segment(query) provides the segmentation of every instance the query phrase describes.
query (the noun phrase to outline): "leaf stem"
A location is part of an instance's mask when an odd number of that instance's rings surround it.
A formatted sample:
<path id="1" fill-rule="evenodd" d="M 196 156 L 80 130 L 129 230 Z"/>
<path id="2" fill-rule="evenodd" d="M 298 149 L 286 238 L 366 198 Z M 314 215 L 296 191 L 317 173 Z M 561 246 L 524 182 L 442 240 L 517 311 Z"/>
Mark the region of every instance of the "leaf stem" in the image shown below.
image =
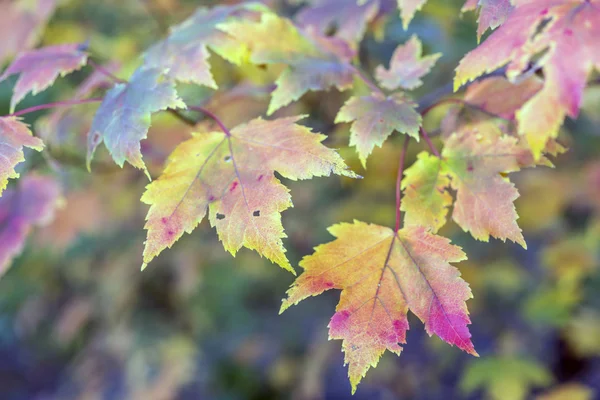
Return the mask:
<path id="1" fill-rule="evenodd" d="M 421 111 L 421 115 L 424 117 L 431 111 L 439 106 L 447 104 L 459 104 L 464 106 L 475 110 L 485 114 L 491 117 L 501 119 L 512 123 L 512 119 L 503 117 L 503 116 L 493 113 L 478 105 L 470 103 L 463 99 L 452 97 L 442 99 L 426 107 Z"/>
<path id="2" fill-rule="evenodd" d="M 396 186 L 396 215 L 395 232 L 399 232 L 401 221 L 401 210 L 400 212 L 402 198 L 401 195 L 401 183 L 404 171 L 404 167 L 406 155 L 409 143 L 410 137 L 406 135 L 400 157 L 397 175 Z"/>
<path id="3" fill-rule="evenodd" d="M 230 131 L 224 124 L 215 114 L 201 106 L 188 106 L 189 109 L 192 110 L 200 112 L 204 114 L 215 121 L 217 124 L 227 137 L 228 137 L 232 136 Z"/>
<path id="4" fill-rule="evenodd" d="M 41 110 L 54 108 L 59 107 L 71 106 L 89 103 L 96 102 L 101 102 L 104 98 L 91 98 L 87 99 L 72 100 L 64 101 L 60 101 L 44 104 L 39 105 L 31 107 L 6 115 L 6 117 L 15 117 Z"/>
<path id="5" fill-rule="evenodd" d="M 111 73 L 111 72 L 102 66 L 96 63 L 90 59 L 88 59 L 88 65 L 89 65 L 93 68 L 100 73 L 104 75 L 113 81 L 117 83 L 127 83 L 127 81 L 120 78 Z"/>
<path id="6" fill-rule="evenodd" d="M 422 137 L 423 137 L 431 151 L 436 157 L 441 158 L 440 154 L 433 144 L 429 136 L 423 127 L 421 125 L 420 129 L 420 133 Z"/>
<path id="7" fill-rule="evenodd" d="M 385 94 L 382 89 L 377 86 L 360 68 L 353 65 L 352 66 L 353 70 L 356 76 L 361 80 L 373 91 L 380 94 L 385 95 Z"/>

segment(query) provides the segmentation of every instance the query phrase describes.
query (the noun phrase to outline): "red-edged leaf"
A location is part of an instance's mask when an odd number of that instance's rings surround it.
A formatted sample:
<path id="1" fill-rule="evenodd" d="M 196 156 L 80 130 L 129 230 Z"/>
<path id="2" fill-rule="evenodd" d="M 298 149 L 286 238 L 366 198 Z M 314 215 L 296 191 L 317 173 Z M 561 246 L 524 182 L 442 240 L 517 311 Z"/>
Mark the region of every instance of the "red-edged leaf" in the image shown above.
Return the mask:
<path id="1" fill-rule="evenodd" d="M 16 74 L 21 74 L 15 86 L 10 106 L 12 114 L 17 104 L 30 92 L 35 95 L 52 85 L 59 75 L 62 76 L 77 70 L 86 64 L 88 55 L 83 49 L 84 46 L 80 44 L 65 44 L 63 45 L 50 46 L 26 52 L 19 54 L 13 62 L 4 72 L 0 77 L 0 82 L 4 80 L 11 75 Z"/>
<path id="2" fill-rule="evenodd" d="M 33 136 L 29 127 L 16 117 L 0 117 L 0 196 L 6 187 L 9 179 L 14 178 L 18 178 L 19 174 L 15 170 L 15 166 L 25 160 L 23 150 L 25 146 L 40 151 L 43 149 L 44 145 L 40 139 Z"/>
<path id="3" fill-rule="evenodd" d="M 409 327 L 407 317 L 408 310 L 412 311 L 424 324 L 428 335 L 435 335 L 471 354 L 476 355 L 468 327 L 470 321 L 465 301 L 472 297 L 468 284 L 460 278 L 460 272 L 449 263 L 467 259 L 460 247 L 452 245 L 448 239 L 429 233 L 422 227 L 408 227 L 396 232 L 388 228 L 356 221 L 352 224 L 346 223 L 331 226 L 328 231 L 337 238 L 332 242 L 316 247 L 313 255 L 304 257 L 300 264 L 304 271 L 295 281 L 281 307 L 281 312 L 308 297 L 318 295 L 329 289 L 338 289 L 342 291 L 339 303 L 329 325 L 331 339 L 343 339 L 342 348 L 345 353 L 345 363 L 349 365 L 349 376 L 353 392 L 370 367 L 374 367 L 385 350 L 400 354 Z"/>
<path id="4" fill-rule="evenodd" d="M 49 223 L 52 219 L 60 197 L 60 190 L 56 181 L 48 177 L 30 175 L 23 178 L 17 187 L 6 190 L 0 201 L 0 275 L 4 274 L 13 258 L 21 252 L 28 235 L 33 226 L 37 226 Z"/>

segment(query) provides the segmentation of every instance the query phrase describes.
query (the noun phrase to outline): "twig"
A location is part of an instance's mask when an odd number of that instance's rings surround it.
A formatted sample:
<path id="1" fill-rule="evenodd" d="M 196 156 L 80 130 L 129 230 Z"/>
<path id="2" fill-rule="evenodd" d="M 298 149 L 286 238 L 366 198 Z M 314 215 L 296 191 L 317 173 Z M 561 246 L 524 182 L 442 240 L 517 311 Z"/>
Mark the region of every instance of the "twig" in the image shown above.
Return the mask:
<path id="1" fill-rule="evenodd" d="M 431 140 L 429 136 L 423 127 L 420 127 L 420 133 L 423 138 L 426 142 L 431 151 L 436 157 L 441 158 L 440 154 L 431 141 Z"/>
<path id="2" fill-rule="evenodd" d="M 215 121 L 220 128 L 225 134 L 225 135 L 229 137 L 231 136 L 231 132 L 229 130 L 223 123 L 215 114 L 208 110 L 202 107 L 198 106 L 188 106 L 189 109 L 192 110 L 200 112 L 206 115 Z"/>
<path id="3" fill-rule="evenodd" d="M 58 107 L 71 106 L 95 102 L 101 102 L 104 98 L 91 98 L 87 99 L 72 100 L 64 101 L 60 101 L 39 105 L 31 107 L 6 115 L 6 117 L 15 117 L 41 110 L 54 108 Z"/>

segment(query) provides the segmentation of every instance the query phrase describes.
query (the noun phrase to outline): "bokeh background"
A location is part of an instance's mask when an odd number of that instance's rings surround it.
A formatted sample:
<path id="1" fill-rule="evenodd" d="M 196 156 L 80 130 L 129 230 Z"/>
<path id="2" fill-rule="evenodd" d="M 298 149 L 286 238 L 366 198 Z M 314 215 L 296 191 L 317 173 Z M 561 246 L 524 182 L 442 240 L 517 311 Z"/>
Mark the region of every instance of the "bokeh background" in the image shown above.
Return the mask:
<path id="1" fill-rule="evenodd" d="M 339 341 L 327 341 L 327 325 L 340 295 L 336 291 L 312 298 L 278 316 L 279 305 L 294 276 L 245 249 L 234 258 L 225 252 L 207 221 L 140 273 L 146 206 L 138 202 L 148 178 L 131 167 L 117 168 L 102 148 L 91 174 L 85 170 L 85 138 L 96 104 L 27 115 L 26 120 L 48 144 L 48 155 L 30 154 L 20 171 L 37 171 L 60 181 L 64 200 L 52 223 L 32 231 L 24 250 L 0 280 L 0 400 L 109 399 L 216 399 L 220 400 L 321 399 L 596 399 L 600 394 L 600 85 L 588 87 L 582 113 L 578 121 L 567 121 L 558 140 L 571 150 L 554 160 L 557 168 L 536 168 L 512 175 L 522 196 L 515 202 L 529 250 L 501 241 L 477 242 L 450 222 L 442 232 L 464 248 L 470 259 L 457 265 L 476 297 L 467 303 L 472 316 L 473 341 L 481 357 L 477 359 L 426 335 L 419 320 L 410 315 L 411 328 L 401 357 L 387 353 L 351 397 Z M 0 64 L 7 64 L 18 50 L 33 46 L 88 41 L 92 59 L 126 80 L 138 64 L 141 52 L 164 35 L 169 26 L 185 19 L 198 7 L 215 3 L 186 0 L 12 0 L 0 2 Z M 288 255 L 294 266 L 319 243 L 332 240 L 325 229 L 333 223 L 358 219 L 392 227 L 394 219 L 394 189 L 401 138 L 393 137 L 370 157 L 367 170 L 362 169 L 353 149 L 348 148 L 348 125 L 334 125 L 336 112 L 350 94 L 333 91 L 306 94 L 302 100 L 278 112 L 276 116 L 307 113 L 306 124 L 328 135 L 327 146 L 338 148 L 351 167 L 365 178 L 359 182 L 335 177 L 285 183 L 290 187 L 295 207 L 283 213 Z M 405 32 L 395 11 L 372 22 L 360 48 L 360 60 L 365 70 L 387 63 L 395 47 L 416 32 L 423 41 L 426 53 L 440 52 L 444 55 L 413 97 L 417 99 L 451 82 L 454 68 L 465 53 L 476 45 L 476 16 L 471 13 L 460 15 L 461 1 L 430 0 Z M 221 88 L 218 92 L 193 86 L 181 86 L 185 100 L 211 109 L 230 127 L 266 112 L 274 71 L 250 66 L 234 67 L 213 54 L 213 71 Z M 169 114 L 155 115 L 149 138 L 141 144 L 153 178 L 160 173 L 165 156 L 193 130 L 211 129 L 209 120 L 190 128 Z M 21 108 L 72 97 L 93 71 L 86 67 L 41 94 L 27 97 Z M 267 3 L 292 19 L 303 4 L 273 0 Z M 0 113 L 7 114 L 14 78 L 0 84 Z M 439 106 L 424 123 L 434 133 L 451 109 Z M 423 146 L 413 143 L 409 150 L 409 165 Z"/>

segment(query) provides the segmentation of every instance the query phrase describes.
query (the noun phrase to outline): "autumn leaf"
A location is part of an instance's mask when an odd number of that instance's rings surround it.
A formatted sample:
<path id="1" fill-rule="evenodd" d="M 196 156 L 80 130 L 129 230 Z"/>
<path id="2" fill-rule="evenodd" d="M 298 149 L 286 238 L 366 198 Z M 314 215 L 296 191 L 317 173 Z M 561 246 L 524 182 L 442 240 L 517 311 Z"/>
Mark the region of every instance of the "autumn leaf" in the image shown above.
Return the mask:
<path id="1" fill-rule="evenodd" d="M 478 26 L 477 35 L 479 40 L 486 30 L 491 29 L 491 30 L 495 29 L 503 23 L 513 8 L 510 0 L 467 0 L 462 9 L 463 12 L 478 10 L 479 15 L 478 18 Z"/>
<path id="2" fill-rule="evenodd" d="M 128 83 L 121 83 L 116 85 L 107 93 L 94 118 L 88 136 L 88 143 L 87 164 L 89 169 L 95 150 L 103 141 L 115 161 L 121 168 L 126 160 L 136 168 L 144 170 L 148 175 L 140 149 L 140 140 L 145 139 L 150 125 L 152 113 L 170 108 L 185 108 L 186 106 L 178 96 L 173 81 L 163 75 L 163 71 L 156 69 L 142 69 L 136 70 Z"/>
<path id="3" fill-rule="evenodd" d="M 377 14 L 379 7 L 379 0 L 368 0 L 360 4 L 355 0 L 339 0 L 335 1 L 327 0 L 312 0 L 311 4 L 301 9 L 296 16 L 295 19 L 300 26 L 309 27 L 313 27 L 319 32 L 324 35 L 328 33 L 330 29 L 335 28 L 335 36 L 355 45 L 362 40 L 368 23 L 372 21 Z"/>
<path id="4" fill-rule="evenodd" d="M 25 160 L 24 155 L 23 148 L 26 147 L 41 151 L 44 146 L 43 142 L 39 138 L 33 137 L 32 133 L 28 126 L 22 122 L 18 117 L 0 117 L 0 196 L 6 187 L 9 179 L 18 178 L 19 174 L 15 170 L 15 166 Z"/>
<path id="5" fill-rule="evenodd" d="M 531 388 L 549 385 L 552 381 L 552 376 L 549 371 L 537 362 L 525 359 L 507 356 L 497 357 L 488 357 L 471 361 L 462 378 L 461 385 L 461 389 L 466 393 L 471 393 L 479 388 L 485 388 L 489 398 L 495 400 L 525 400 Z"/>
<path id="6" fill-rule="evenodd" d="M 423 155 L 419 155 L 418 161 L 406 171 L 406 176 L 402 185 L 407 202 L 402 204 L 402 209 L 405 213 L 405 225 L 418 224 L 436 231 L 445 224 L 446 209 L 449 205 L 448 189 L 452 188 L 457 193 L 452 218 L 463 230 L 469 232 L 477 240 L 488 241 L 490 236 L 504 240 L 509 239 L 526 248 L 526 244 L 516 221 L 518 217 L 513 202 L 518 196 L 517 188 L 502 174 L 518 171 L 522 166 L 536 166 L 532 157 L 526 157 L 525 151 L 516 138 L 500 135 L 493 132 L 472 128 L 455 134 L 448 138 L 440 158 Z"/>
<path id="7" fill-rule="evenodd" d="M 0 42 L 0 64 L 3 64 L 6 59 L 16 54 L 20 51 L 27 50 L 35 46 L 40 34 L 48 20 L 54 12 L 56 5 L 56 0 L 14 0 L 0 2 L 0 13 L 2 20 L 0 27 L 0 37 L 3 39 Z"/>
<path id="8" fill-rule="evenodd" d="M 437 157 L 426 152 L 421 152 L 412 166 L 405 171 L 405 177 L 402 181 L 401 187 L 404 192 L 401 208 L 405 213 L 404 222 L 406 226 L 413 225 L 428 227 L 435 233 L 446 223 L 446 216 L 449 208 L 452 204 L 453 200 L 447 189 L 451 183 L 448 175 L 442 173 L 443 162 Z"/>
<path id="9" fill-rule="evenodd" d="M 397 0 L 399 9 L 400 9 L 401 19 L 403 24 L 403 28 L 406 30 L 409 24 L 418 10 L 422 9 L 427 0 Z"/>
<path id="10" fill-rule="evenodd" d="M 386 349 L 399 355 L 406 340 L 408 327 L 407 313 L 410 309 L 425 325 L 426 332 L 430 335 L 435 334 L 445 341 L 471 354 L 476 355 L 467 326 L 470 322 L 465 301 L 472 297 L 468 284 L 460 278 L 460 272 L 449 263 L 465 260 L 466 256 L 459 247 L 450 244 L 448 239 L 429 233 L 422 227 L 408 227 L 395 232 L 389 228 L 356 221 L 332 226 L 328 231 L 337 238 L 332 242 L 316 247 L 314 254 L 304 257 L 300 264 L 304 271 L 287 292 L 288 298 L 284 300 L 280 312 L 310 296 L 316 296 L 330 289 L 342 289 L 340 301 L 329 325 L 331 339 L 343 339 L 342 348 L 345 353 L 345 363 L 349 365 L 349 376 L 353 392 L 370 367 L 375 367 Z"/>
<path id="11" fill-rule="evenodd" d="M 17 105 L 30 91 L 34 95 L 44 90 L 53 84 L 59 75 L 63 76 L 79 69 L 86 64 L 88 55 L 83 49 L 86 46 L 79 44 L 65 44 L 63 45 L 51 46 L 21 53 L 16 58 L 0 77 L 0 82 L 14 74 L 21 74 L 14 88 L 10 106 L 11 114 Z"/>
<path id="12" fill-rule="evenodd" d="M 272 94 L 272 98 L 267 114 L 270 115 L 280 108 L 298 99 L 308 91 L 326 90 L 333 86 L 341 90 L 349 89 L 353 84 L 354 69 L 349 63 L 355 53 L 343 40 L 336 38 L 322 37 L 313 31 L 304 32 L 295 27 L 291 21 L 271 13 L 264 13 L 260 22 L 246 21 L 227 22 L 219 25 L 220 29 L 234 37 L 250 49 L 250 61 L 258 65 L 281 64 L 287 65 L 276 81 L 277 87 Z"/>
<path id="13" fill-rule="evenodd" d="M 336 123 L 347 122 L 352 122 L 350 141 L 350 145 L 356 147 L 363 167 L 366 167 L 366 160 L 376 145 L 381 147 L 383 143 L 393 131 L 407 134 L 419 141 L 419 128 L 421 124 L 421 115 L 415 110 L 416 104 L 402 94 L 397 94 L 386 97 L 378 93 L 372 93 L 368 96 L 356 97 L 351 97 L 339 111 L 335 120 Z"/>
<path id="14" fill-rule="evenodd" d="M 507 119 L 511 120 L 515 118 L 515 113 L 543 87 L 543 80 L 534 75 L 517 83 L 513 83 L 504 77 L 499 76 L 495 77 L 491 77 L 471 84 L 465 92 L 464 99 L 468 104 L 486 112 Z"/>
<path id="15" fill-rule="evenodd" d="M 465 56 L 461 61 L 456 71 L 455 88 L 508 63 L 507 76 L 514 80 L 533 62 L 542 69 L 545 78 L 543 88 L 527 102 L 517 113 L 519 133 L 525 136 L 536 158 L 540 157 L 548 139 L 555 138 L 566 115 L 576 118 L 580 109 L 583 91 L 588 78 L 594 69 L 600 69 L 600 54 L 597 50 L 598 38 L 600 34 L 600 0 L 560 0 L 549 2 L 545 0 L 518 1 L 515 8 L 507 18 L 506 22 L 491 34 L 486 41 Z M 541 54 L 540 58 L 535 60 Z"/>
<path id="16" fill-rule="evenodd" d="M 409 90 L 415 89 L 423 84 L 420 78 L 428 74 L 437 61 L 441 56 L 441 52 L 423 57 L 422 54 L 422 44 L 416 35 L 412 35 L 410 39 L 404 44 L 397 47 L 392 56 L 390 63 L 390 69 L 385 69 L 381 64 L 375 69 L 376 77 L 382 87 L 391 90 L 401 88 Z"/>
<path id="17" fill-rule="evenodd" d="M 267 10 L 257 2 L 233 6 L 218 6 L 210 9 L 200 8 L 190 17 L 180 24 L 172 28 L 167 38 L 153 45 L 144 55 L 144 63 L 147 68 L 156 68 L 167 71 L 168 75 L 178 81 L 204 85 L 216 90 L 217 86 L 211 73 L 208 61 L 210 49 L 232 63 L 239 64 L 243 62 L 249 53 L 245 45 L 218 29 L 217 25 L 225 22 L 245 18 L 258 17 L 260 10 Z"/>
<path id="18" fill-rule="evenodd" d="M 29 175 L 20 180 L 19 185 L 6 191 L 0 201 L 0 275 L 4 274 L 13 258 L 21 252 L 25 242 L 33 226 L 41 226 L 51 221 L 60 198 L 60 190 L 56 181 L 48 177 Z"/>
<path id="19" fill-rule="evenodd" d="M 215 227 L 225 249 L 234 255 L 243 246 L 254 250 L 284 268 L 293 272 L 285 253 L 282 241 L 285 236 L 280 213 L 293 205 L 288 190 L 274 175 L 275 171 L 285 178 L 294 180 L 334 174 L 356 177 L 347 167 L 337 153 L 321 144 L 325 136 L 311 132 L 309 128 L 296 124 L 301 117 L 289 117 L 270 121 L 259 118 L 234 128 L 229 135 L 222 132 L 201 133 L 180 144 L 170 156 L 163 174 L 159 178 L 148 185 L 141 201 L 150 205 L 145 228 L 149 231 L 144 251 L 144 267 L 165 248 L 172 246 L 185 232 L 190 233 L 202 220 L 209 209 L 209 222 Z"/>

